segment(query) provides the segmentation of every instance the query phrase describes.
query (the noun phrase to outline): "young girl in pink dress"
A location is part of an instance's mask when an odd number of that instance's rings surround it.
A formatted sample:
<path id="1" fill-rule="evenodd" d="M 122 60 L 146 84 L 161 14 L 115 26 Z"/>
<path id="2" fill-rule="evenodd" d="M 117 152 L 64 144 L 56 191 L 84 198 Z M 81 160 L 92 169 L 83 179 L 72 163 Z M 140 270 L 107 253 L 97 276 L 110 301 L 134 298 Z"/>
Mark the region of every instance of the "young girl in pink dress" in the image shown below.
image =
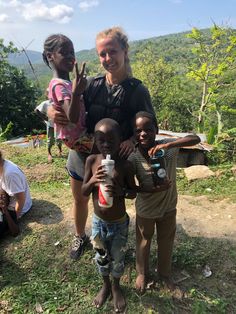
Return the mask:
<path id="1" fill-rule="evenodd" d="M 45 40 L 43 56 L 44 61 L 53 71 L 53 77 L 49 84 L 49 97 L 53 102 L 54 108 L 59 111 L 64 111 L 69 121 L 69 122 L 66 126 L 58 124 L 55 124 L 56 137 L 64 142 L 66 146 L 77 151 L 88 152 L 90 151 L 92 144 L 91 138 L 86 134 L 85 117 L 85 108 L 82 94 L 86 86 L 87 81 L 84 74 L 85 68 L 85 63 L 83 64 L 80 72 L 78 71 L 78 67 L 76 62 L 74 49 L 72 41 L 67 37 L 61 34 L 55 34 L 50 36 Z M 74 68 L 75 76 L 73 82 L 70 81 L 69 74 Z"/>

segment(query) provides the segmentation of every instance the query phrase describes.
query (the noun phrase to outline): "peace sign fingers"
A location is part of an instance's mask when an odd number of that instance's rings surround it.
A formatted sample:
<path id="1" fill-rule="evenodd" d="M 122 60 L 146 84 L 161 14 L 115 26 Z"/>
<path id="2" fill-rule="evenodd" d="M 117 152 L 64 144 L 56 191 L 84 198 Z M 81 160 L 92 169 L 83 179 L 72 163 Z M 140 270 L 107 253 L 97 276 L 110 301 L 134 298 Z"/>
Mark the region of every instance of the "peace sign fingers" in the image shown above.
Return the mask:
<path id="1" fill-rule="evenodd" d="M 85 68 L 86 64 L 87 63 L 83 62 L 81 68 L 81 70 L 79 74 L 81 78 L 85 78 L 86 77 L 85 72 Z"/>
<path id="2" fill-rule="evenodd" d="M 80 71 L 78 70 L 78 66 L 77 62 L 75 62 L 74 67 L 74 73 L 75 77 L 73 83 L 72 91 L 74 91 L 78 94 L 82 94 L 84 91 L 86 87 L 87 82 L 85 72 L 85 67 L 86 63 L 84 62 L 81 67 Z"/>
<path id="3" fill-rule="evenodd" d="M 77 61 L 75 61 L 74 66 L 74 70 L 75 80 L 78 81 L 80 77 L 80 74 L 78 69 L 78 65 Z"/>

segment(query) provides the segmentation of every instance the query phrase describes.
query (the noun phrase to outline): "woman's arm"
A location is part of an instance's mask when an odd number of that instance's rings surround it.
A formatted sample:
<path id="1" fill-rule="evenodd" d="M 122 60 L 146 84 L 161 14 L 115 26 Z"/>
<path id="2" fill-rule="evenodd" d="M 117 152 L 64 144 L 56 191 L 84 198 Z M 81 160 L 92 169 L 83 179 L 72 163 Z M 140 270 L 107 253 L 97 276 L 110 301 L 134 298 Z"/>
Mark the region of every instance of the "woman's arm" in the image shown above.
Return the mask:
<path id="1" fill-rule="evenodd" d="M 68 118 L 66 116 L 65 112 L 61 111 L 57 111 L 57 110 L 52 107 L 54 106 L 49 106 L 47 112 L 47 116 L 57 124 L 64 126 L 68 124 L 69 122 Z"/>

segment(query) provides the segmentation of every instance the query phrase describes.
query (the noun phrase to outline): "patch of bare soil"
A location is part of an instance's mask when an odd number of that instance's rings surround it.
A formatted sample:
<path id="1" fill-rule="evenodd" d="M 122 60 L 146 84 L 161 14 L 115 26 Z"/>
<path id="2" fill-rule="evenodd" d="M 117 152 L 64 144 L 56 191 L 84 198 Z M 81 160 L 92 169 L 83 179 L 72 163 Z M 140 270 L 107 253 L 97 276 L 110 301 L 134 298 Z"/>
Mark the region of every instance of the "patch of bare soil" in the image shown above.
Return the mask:
<path id="1" fill-rule="evenodd" d="M 177 207 L 177 222 L 189 236 L 199 236 L 207 238 L 217 238 L 228 239 L 236 241 L 236 204 L 231 202 L 227 199 L 221 200 L 211 200 L 205 196 L 194 196 L 180 195 Z M 72 206 L 72 198 L 69 186 L 68 186 L 65 192 L 64 197 L 59 199 L 57 195 L 53 196 L 53 195 L 36 195 L 37 200 L 34 203 L 35 213 L 40 208 L 40 218 L 36 221 L 45 225 L 45 221 L 55 222 L 56 223 L 60 222 L 66 224 L 71 232 L 73 232 L 73 216 L 71 208 Z M 134 201 L 128 201 L 127 206 L 127 211 L 131 220 L 131 225 L 133 225 L 135 221 L 135 216 Z M 90 233 L 93 210 L 91 199 L 89 205 L 89 212 L 87 226 L 88 233 Z M 44 196 L 43 199 L 40 197 Z"/>
<path id="2" fill-rule="evenodd" d="M 236 242 L 236 204 L 231 202 L 226 199 L 220 200 L 210 200 L 205 196 L 191 196 L 181 195 L 179 198 L 177 220 L 178 224 L 181 224 L 187 234 L 191 236 L 200 236 L 208 238 L 221 238 L 235 240 Z"/>
<path id="3" fill-rule="evenodd" d="M 31 166 L 27 167 L 21 167 L 24 172 L 29 182 L 37 181 L 40 182 L 50 181 L 53 177 L 53 179 L 62 180 L 65 178 L 65 170 L 57 167 L 52 164 L 44 163 L 46 164 L 38 164 L 34 165 L 34 167 Z"/>

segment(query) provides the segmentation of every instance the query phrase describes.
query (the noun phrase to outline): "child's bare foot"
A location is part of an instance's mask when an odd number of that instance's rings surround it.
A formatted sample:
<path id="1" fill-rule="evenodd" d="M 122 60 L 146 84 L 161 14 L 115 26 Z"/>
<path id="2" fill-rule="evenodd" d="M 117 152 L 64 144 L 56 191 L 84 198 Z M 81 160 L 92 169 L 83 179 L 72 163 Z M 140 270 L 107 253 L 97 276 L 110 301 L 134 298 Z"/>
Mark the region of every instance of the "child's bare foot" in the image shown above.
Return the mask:
<path id="1" fill-rule="evenodd" d="M 52 163 L 53 160 L 52 155 L 48 154 L 48 163 Z"/>
<path id="2" fill-rule="evenodd" d="M 140 274 L 139 274 L 136 279 L 135 287 L 138 292 L 143 293 L 145 292 L 146 288 L 146 277 L 144 275 Z"/>
<path id="3" fill-rule="evenodd" d="M 116 283 L 115 282 L 112 286 L 112 291 L 113 299 L 114 309 L 116 313 L 120 313 L 124 312 L 124 311 L 126 307 L 126 302 L 121 290 L 120 285 Z"/>
<path id="4" fill-rule="evenodd" d="M 95 298 L 93 304 L 94 302 L 94 304 L 96 308 L 100 308 L 106 301 L 111 294 L 111 285 L 106 283 L 105 284 L 104 282 L 102 287 Z"/>
<path id="5" fill-rule="evenodd" d="M 160 279 L 162 282 L 165 288 L 166 288 L 171 291 L 174 291 L 176 288 L 176 286 L 172 278 L 168 276 L 161 276 L 160 274 Z"/>

